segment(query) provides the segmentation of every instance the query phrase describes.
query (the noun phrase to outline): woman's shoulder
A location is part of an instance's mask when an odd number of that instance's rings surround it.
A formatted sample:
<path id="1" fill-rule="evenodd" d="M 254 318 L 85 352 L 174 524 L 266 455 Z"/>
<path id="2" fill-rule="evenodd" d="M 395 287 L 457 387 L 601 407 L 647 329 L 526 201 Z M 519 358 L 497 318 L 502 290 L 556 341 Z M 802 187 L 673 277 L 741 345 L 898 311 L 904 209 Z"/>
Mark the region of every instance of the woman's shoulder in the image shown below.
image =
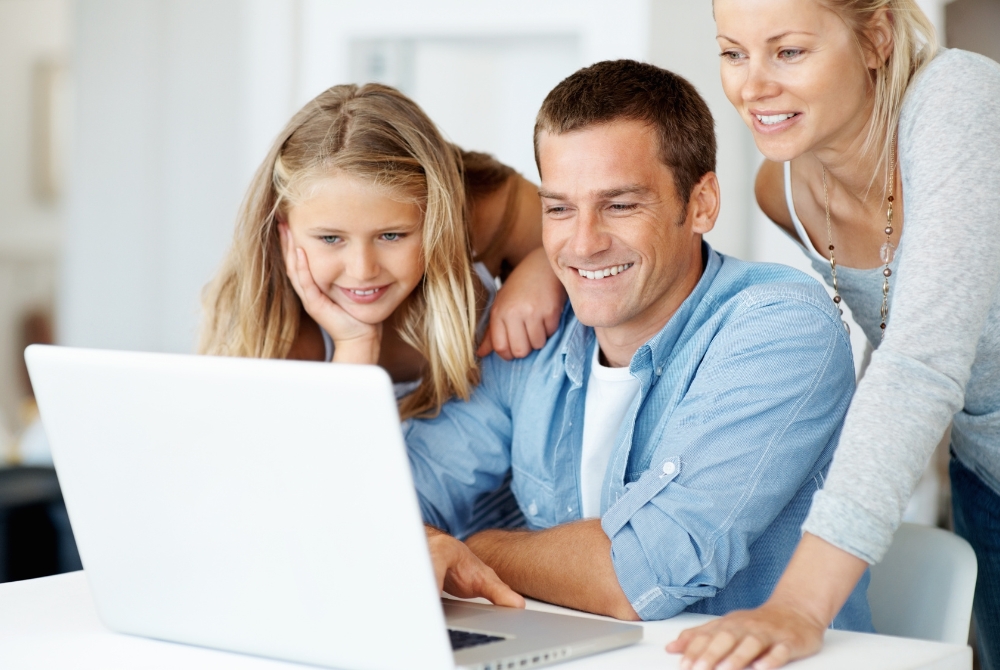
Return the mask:
<path id="1" fill-rule="evenodd" d="M 996 105 L 997 95 L 1000 90 L 1000 64 L 980 54 L 953 48 L 941 50 L 914 78 L 907 90 L 903 105 L 901 120 L 915 121 L 915 111 L 928 102 L 944 101 L 979 102 Z M 965 110 L 951 108 L 949 112 L 954 119 L 965 114 Z"/>

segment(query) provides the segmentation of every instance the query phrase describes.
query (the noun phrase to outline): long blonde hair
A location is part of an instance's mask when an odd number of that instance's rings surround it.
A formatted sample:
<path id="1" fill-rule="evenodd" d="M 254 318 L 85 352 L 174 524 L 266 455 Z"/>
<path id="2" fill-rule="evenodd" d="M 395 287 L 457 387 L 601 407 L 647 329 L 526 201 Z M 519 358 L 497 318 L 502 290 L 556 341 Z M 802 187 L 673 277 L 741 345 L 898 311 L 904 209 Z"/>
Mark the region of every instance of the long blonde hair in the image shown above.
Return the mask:
<path id="1" fill-rule="evenodd" d="M 820 2 L 839 15 L 854 34 L 862 53 L 875 52 L 875 45 L 871 42 L 869 30 L 871 20 L 880 10 L 887 10 L 892 29 L 890 54 L 873 73 L 873 93 L 874 103 L 871 124 L 861 152 L 875 157 L 878 165 L 887 165 L 890 148 L 898 122 L 906 90 L 913 78 L 937 54 L 939 43 L 933 25 L 914 0 L 820 0 Z"/>
<path id="2" fill-rule="evenodd" d="M 286 358 L 299 331 L 301 303 L 286 274 L 277 226 L 313 181 L 340 171 L 374 183 L 392 194 L 418 203 L 424 214 L 422 246 L 425 268 L 423 280 L 399 309 L 405 310 L 399 321 L 401 338 L 426 358 L 428 367 L 418 388 L 399 403 L 402 418 L 433 414 L 453 395 L 467 400 L 479 377 L 475 358 L 476 298 L 468 233 L 461 158 L 457 149 L 443 139 L 436 127 L 415 103 L 393 88 L 376 84 L 333 86 L 305 105 L 283 129 L 253 179 L 240 209 L 232 246 L 217 277 L 206 287 L 203 303 L 205 314 L 199 349 L 206 354 L 268 358 Z"/>

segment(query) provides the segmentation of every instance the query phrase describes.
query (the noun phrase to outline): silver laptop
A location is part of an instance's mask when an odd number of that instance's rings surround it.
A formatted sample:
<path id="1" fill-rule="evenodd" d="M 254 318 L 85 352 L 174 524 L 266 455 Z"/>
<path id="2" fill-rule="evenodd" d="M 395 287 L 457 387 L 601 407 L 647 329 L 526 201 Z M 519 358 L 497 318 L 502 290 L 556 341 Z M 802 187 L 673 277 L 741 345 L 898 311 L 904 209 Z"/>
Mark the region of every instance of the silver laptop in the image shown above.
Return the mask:
<path id="1" fill-rule="evenodd" d="M 641 639 L 642 627 L 621 623 L 441 600 L 435 583 L 389 378 L 379 367 L 88 350 L 34 345 L 25 352 L 27 364 L 81 556 L 100 616 L 108 628 L 125 633 L 337 668 L 432 670 L 457 667 L 499 670 L 543 665 L 630 644 Z"/>

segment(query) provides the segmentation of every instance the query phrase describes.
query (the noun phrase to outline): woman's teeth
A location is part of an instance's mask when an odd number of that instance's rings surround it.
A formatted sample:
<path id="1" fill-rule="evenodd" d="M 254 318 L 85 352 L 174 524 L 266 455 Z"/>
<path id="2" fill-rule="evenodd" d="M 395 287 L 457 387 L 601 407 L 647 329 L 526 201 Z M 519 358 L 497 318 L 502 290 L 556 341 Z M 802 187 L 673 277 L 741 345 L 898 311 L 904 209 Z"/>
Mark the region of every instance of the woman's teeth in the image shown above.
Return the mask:
<path id="1" fill-rule="evenodd" d="M 796 115 L 796 113 L 784 113 L 786 114 L 764 115 L 755 115 L 758 120 L 765 125 L 771 125 L 779 123 Z"/>
<path id="2" fill-rule="evenodd" d="M 577 268 L 580 276 L 589 279 L 601 279 L 605 277 L 616 275 L 632 267 L 633 263 L 628 263 L 628 264 L 613 266 L 595 271 L 591 271 Z"/>
<path id="3" fill-rule="evenodd" d="M 376 288 L 377 289 L 361 290 L 355 289 L 351 289 L 351 292 L 357 295 L 362 296 L 367 296 L 372 295 L 380 289 Z"/>

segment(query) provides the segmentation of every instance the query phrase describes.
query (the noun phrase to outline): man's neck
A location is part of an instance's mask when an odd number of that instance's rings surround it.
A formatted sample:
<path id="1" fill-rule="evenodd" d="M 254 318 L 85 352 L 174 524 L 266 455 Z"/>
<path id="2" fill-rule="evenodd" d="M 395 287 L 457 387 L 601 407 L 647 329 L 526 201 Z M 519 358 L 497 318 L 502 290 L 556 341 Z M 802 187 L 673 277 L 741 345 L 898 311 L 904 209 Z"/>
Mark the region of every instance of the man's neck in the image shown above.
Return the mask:
<path id="1" fill-rule="evenodd" d="M 636 351 L 663 329 L 697 285 L 704 271 L 706 259 L 702 257 L 702 246 L 698 244 L 697 259 L 694 265 L 695 271 L 689 273 L 685 281 L 679 284 L 670 292 L 643 312 L 623 323 L 615 326 L 594 328 L 600 350 L 599 359 L 603 365 L 610 367 L 628 367 Z"/>

